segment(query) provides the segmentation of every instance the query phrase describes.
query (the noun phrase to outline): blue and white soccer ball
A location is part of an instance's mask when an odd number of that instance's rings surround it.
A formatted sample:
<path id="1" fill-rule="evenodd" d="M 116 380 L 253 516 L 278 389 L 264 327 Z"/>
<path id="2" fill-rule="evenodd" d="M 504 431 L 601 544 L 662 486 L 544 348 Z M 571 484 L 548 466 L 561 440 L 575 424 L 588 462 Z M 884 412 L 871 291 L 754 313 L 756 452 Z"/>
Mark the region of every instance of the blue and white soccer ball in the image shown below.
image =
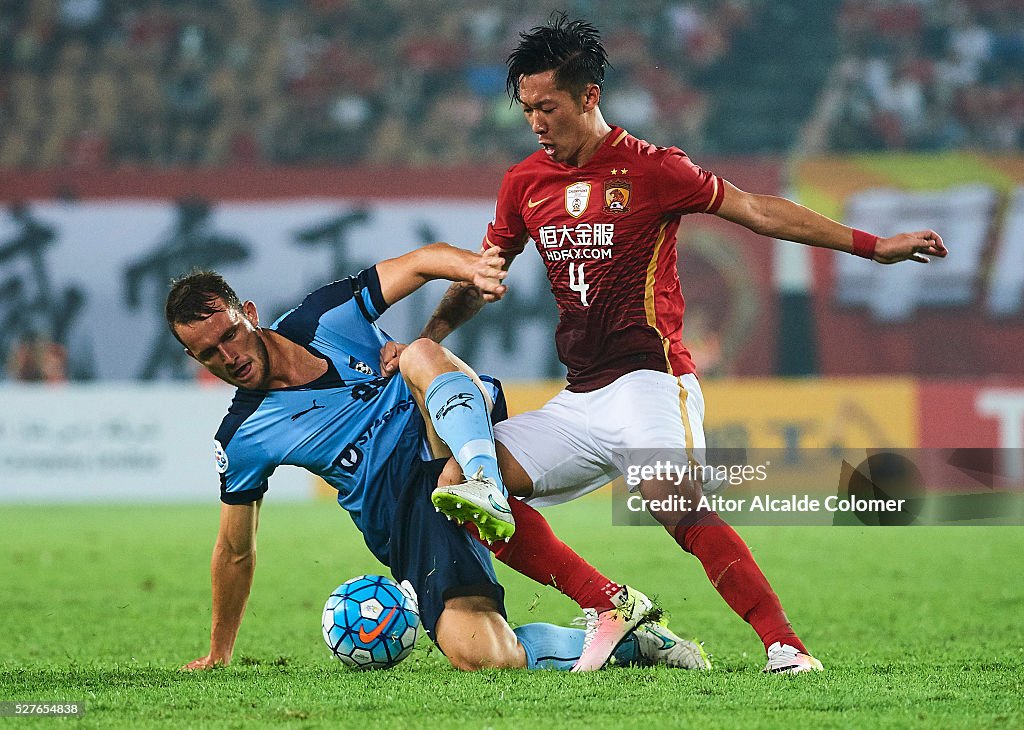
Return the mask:
<path id="1" fill-rule="evenodd" d="M 411 654 L 419 635 L 420 624 L 416 595 L 407 581 L 401 586 L 390 578 L 378 575 L 365 575 L 350 579 L 336 589 L 327 600 L 322 617 L 323 637 L 333 654 L 346 665 L 359 669 L 385 669 L 393 666 Z"/>

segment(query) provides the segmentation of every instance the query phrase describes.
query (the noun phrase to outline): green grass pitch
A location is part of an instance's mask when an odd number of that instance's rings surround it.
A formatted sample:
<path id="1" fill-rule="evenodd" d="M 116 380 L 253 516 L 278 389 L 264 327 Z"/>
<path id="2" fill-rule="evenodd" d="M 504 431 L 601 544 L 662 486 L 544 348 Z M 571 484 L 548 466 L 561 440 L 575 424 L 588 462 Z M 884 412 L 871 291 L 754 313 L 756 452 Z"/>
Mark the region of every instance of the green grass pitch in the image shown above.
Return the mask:
<path id="1" fill-rule="evenodd" d="M 615 669 L 587 675 L 517 671 L 455 672 L 423 639 L 414 654 L 394 670 L 364 674 L 348 670 L 327 654 L 318 626 L 323 603 L 334 586 L 357 574 L 381 571 L 346 516 L 331 502 L 275 505 L 272 492 L 263 510 L 256 581 L 231 668 L 206 673 L 180 674 L 177 667 L 206 652 L 209 626 L 209 555 L 217 523 L 218 505 L 126 507 L 0 507 L 0 563 L 4 574 L 0 618 L 0 700 L 85 700 L 86 715 L 72 722 L 87 727 L 244 727 L 275 724 L 296 727 L 624 728 L 703 727 L 1021 727 L 1024 723 L 1024 528 L 745 528 L 741 530 L 787 607 L 790 617 L 827 670 L 818 676 L 762 676 L 764 656 L 756 636 L 719 598 L 696 563 L 657 528 L 610 527 L 610 504 L 602 498 L 585 500 L 545 512 L 560 535 L 607 573 L 658 597 L 679 633 L 704 639 L 716 665 L 710 673 L 647 669 Z M 567 622 L 578 613 L 568 600 L 501 567 L 511 622 Z"/>

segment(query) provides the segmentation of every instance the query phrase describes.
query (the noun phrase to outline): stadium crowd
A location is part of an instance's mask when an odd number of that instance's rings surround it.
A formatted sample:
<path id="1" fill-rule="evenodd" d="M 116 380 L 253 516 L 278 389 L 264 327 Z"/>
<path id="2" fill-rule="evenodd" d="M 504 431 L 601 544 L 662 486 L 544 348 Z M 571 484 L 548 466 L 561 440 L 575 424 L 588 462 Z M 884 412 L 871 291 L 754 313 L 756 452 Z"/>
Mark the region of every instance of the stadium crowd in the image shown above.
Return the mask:
<path id="1" fill-rule="evenodd" d="M 843 52 L 842 71 L 849 86 L 837 124 L 833 128 L 832 147 L 837 151 L 974 149 L 992 151 L 1024 150 L 1024 4 L 1019 0 L 846 0 L 838 17 L 838 33 Z"/>
<path id="2" fill-rule="evenodd" d="M 0 168 L 124 165 L 217 165 L 255 162 L 415 164 L 511 161 L 534 148 L 534 141 L 505 95 L 505 57 L 521 31 L 545 20 L 550 8 L 525 1 L 496 3 L 485 0 L 426 0 L 412 4 L 395 0 L 226 0 L 219 2 L 169 0 L 0 0 Z M 608 104 L 616 119 L 641 135 L 684 137 L 697 145 L 707 122 L 708 94 L 698 86 L 699 73 L 727 54 L 733 30 L 749 23 L 759 0 L 636 0 L 630 3 L 583 0 L 569 4 L 569 11 L 601 19 L 607 47 L 616 61 Z"/>
<path id="3" fill-rule="evenodd" d="M 0 0 L 0 169 L 40 169 L 69 166 L 355 163 L 410 164 L 510 163 L 534 149 L 534 140 L 504 93 L 504 58 L 519 32 L 545 20 L 549 6 L 536 2 L 353 0 Z M 830 136 L 831 150 L 1024 149 L 1024 5 L 1020 0 L 838 0 L 835 27 L 808 27 L 824 48 L 839 43 L 841 72 L 848 86 Z M 599 19 L 613 60 L 605 103 L 608 115 L 643 138 L 679 141 L 692 153 L 703 150 L 717 94 L 729 92 L 729 74 L 718 73 L 738 39 L 757 30 L 769 5 L 763 0 L 572 0 L 568 12 Z"/>

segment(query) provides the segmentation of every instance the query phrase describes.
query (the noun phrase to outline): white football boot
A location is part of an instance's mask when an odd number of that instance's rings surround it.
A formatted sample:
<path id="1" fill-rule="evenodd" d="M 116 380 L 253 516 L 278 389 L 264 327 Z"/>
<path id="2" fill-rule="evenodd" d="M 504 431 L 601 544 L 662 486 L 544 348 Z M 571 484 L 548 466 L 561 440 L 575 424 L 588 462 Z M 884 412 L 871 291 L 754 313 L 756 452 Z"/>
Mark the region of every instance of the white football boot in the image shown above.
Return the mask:
<path id="1" fill-rule="evenodd" d="M 704 670 L 711 669 L 712 665 L 709 657 L 701 644 L 681 638 L 664 625 L 659 623 L 647 623 L 638 627 L 634 633 L 638 640 L 639 652 L 644 663 L 651 666 L 664 665 L 673 668 L 696 670 Z"/>
<path id="2" fill-rule="evenodd" d="M 764 673 L 797 674 L 806 672 L 823 670 L 823 665 L 819 660 L 808 654 L 804 653 L 789 645 L 776 642 L 769 647 L 767 654 L 768 658 Z"/>
<path id="3" fill-rule="evenodd" d="M 468 521 L 476 525 L 481 538 L 489 543 L 501 539 L 508 540 L 515 533 L 515 523 L 507 498 L 498 487 L 495 481 L 485 476 L 481 467 L 474 476 L 459 484 L 436 488 L 431 495 L 431 500 L 436 510 L 443 513 L 450 519 L 454 519 L 461 524 Z"/>

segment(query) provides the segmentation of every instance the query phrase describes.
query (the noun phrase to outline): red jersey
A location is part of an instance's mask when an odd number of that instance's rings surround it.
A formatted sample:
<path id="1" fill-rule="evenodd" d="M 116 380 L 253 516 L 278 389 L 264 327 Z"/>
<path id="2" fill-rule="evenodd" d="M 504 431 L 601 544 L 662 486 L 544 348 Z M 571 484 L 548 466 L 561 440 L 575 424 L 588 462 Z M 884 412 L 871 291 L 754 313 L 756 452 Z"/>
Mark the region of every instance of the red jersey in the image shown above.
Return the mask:
<path id="1" fill-rule="evenodd" d="M 586 166 L 578 168 L 551 161 L 542 149 L 510 168 L 504 176 L 497 200 L 495 220 L 488 226 L 484 247 L 496 246 L 516 256 L 531 237 L 544 261 L 560 315 L 555 341 L 560 359 L 568 368 L 568 390 L 581 393 L 601 388 L 626 373 L 644 368 L 679 375 L 695 371 L 691 356 L 682 343 L 684 302 L 677 273 L 676 235 L 682 214 L 717 212 L 725 195 L 723 179 L 696 166 L 680 149 L 656 147 L 615 126 Z"/>

